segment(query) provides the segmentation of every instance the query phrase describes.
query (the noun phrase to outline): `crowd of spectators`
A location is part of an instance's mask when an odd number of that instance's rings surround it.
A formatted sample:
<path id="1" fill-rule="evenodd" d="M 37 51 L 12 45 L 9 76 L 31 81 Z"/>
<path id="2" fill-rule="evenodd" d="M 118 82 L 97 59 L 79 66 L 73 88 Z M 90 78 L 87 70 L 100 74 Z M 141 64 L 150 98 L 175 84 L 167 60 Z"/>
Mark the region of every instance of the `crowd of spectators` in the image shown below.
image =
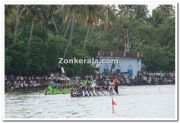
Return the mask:
<path id="1" fill-rule="evenodd" d="M 102 86 L 105 85 L 110 85 L 108 84 L 112 83 L 112 79 L 114 75 L 118 76 L 118 78 L 120 81 L 120 85 L 149 85 L 147 84 L 151 85 L 155 85 L 168 84 L 174 84 L 175 82 L 175 74 L 173 73 L 161 73 L 163 72 L 157 73 L 149 73 L 145 72 L 141 73 L 139 71 L 137 75 L 134 79 L 127 74 L 129 73 L 113 73 L 99 74 L 96 76 L 96 80 L 97 84 Z"/>
<path id="2" fill-rule="evenodd" d="M 74 80 L 72 77 L 69 83 L 62 84 L 64 85 L 62 86 L 69 87 L 74 85 L 78 85 L 79 82 L 83 80 L 87 80 L 93 82 L 93 83 L 95 82 L 97 86 L 108 86 L 112 83 L 112 79 L 114 75 L 116 75 L 120 81 L 120 85 L 150 85 L 169 84 L 174 84 L 175 82 L 175 74 L 173 73 L 161 73 L 163 72 L 157 73 L 152 73 L 142 72 L 144 73 L 138 72 L 137 76 L 133 79 L 126 73 L 112 73 L 100 74 L 100 73 L 94 76 L 87 76 L 84 78 L 80 78 L 75 77 Z M 7 90 L 11 90 L 23 88 L 38 88 L 47 87 L 48 83 L 51 82 L 59 83 L 59 80 L 54 79 L 52 75 L 48 76 L 47 75 L 41 76 L 20 76 L 6 75 L 5 78 L 5 89 Z"/>
<path id="3" fill-rule="evenodd" d="M 135 82 L 138 84 L 154 84 L 152 85 L 157 84 L 155 85 L 162 84 L 174 84 L 175 82 L 175 74 L 173 73 L 161 73 L 163 72 L 156 73 L 152 73 L 144 72 L 142 73 L 138 72 L 136 79 L 135 77 Z"/>
<path id="4" fill-rule="evenodd" d="M 5 78 L 5 89 L 7 90 L 11 90 L 23 88 L 38 88 L 46 86 L 48 82 L 48 76 L 20 76 L 6 75 Z"/>

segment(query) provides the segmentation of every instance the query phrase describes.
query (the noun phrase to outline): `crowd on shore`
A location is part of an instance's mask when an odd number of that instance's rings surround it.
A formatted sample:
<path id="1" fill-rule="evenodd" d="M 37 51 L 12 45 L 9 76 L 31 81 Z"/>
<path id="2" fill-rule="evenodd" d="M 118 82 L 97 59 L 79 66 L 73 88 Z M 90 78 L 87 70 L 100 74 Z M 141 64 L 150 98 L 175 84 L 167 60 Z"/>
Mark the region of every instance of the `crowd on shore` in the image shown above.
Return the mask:
<path id="1" fill-rule="evenodd" d="M 133 80 L 130 76 L 129 77 L 127 73 L 116 73 L 115 75 L 118 76 L 119 82 L 120 80 L 120 85 L 154 85 L 171 84 L 175 84 L 175 74 L 173 73 L 149 73 L 145 72 L 141 73 L 139 71 L 137 75 Z M 109 73 L 107 74 L 99 74 L 96 78 L 97 84 L 101 86 L 110 84 L 112 81 L 112 77 L 113 79 L 114 74 L 113 73 Z"/>
<path id="2" fill-rule="evenodd" d="M 39 88 L 47 86 L 48 78 L 49 77 L 45 75 L 43 76 L 20 76 L 6 75 L 5 78 L 5 89 L 7 90 L 11 90 L 25 88 Z"/>
<path id="3" fill-rule="evenodd" d="M 34 88 L 44 88 L 46 87 L 53 82 L 53 84 L 57 84 L 59 88 L 68 88 L 72 87 L 73 83 L 72 82 L 68 80 L 68 82 L 65 81 L 70 78 L 64 77 L 55 77 L 55 74 L 51 73 L 48 77 L 48 75 L 38 76 L 19 76 L 9 75 L 5 75 L 5 90 L 13 90 L 17 89 Z M 57 83 L 62 83 L 60 84 Z"/>
<path id="4" fill-rule="evenodd" d="M 136 84 L 141 84 L 146 85 L 150 84 L 154 85 L 167 84 L 175 84 L 175 73 L 161 73 L 163 72 L 157 73 L 152 73 L 144 72 L 142 73 L 138 73 L 137 76 L 134 81 L 135 81 Z"/>
<path id="5" fill-rule="evenodd" d="M 169 84 L 174 84 L 175 82 L 175 74 L 173 73 L 149 73 L 145 72 L 141 73 L 139 71 L 135 79 L 130 78 L 127 73 L 117 73 L 116 75 L 118 78 L 120 82 L 120 85 L 150 85 Z M 51 75 L 47 76 L 48 75 L 40 76 L 20 76 L 6 75 L 5 78 L 5 89 L 8 90 L 12 90 L 24 88 L 42 88 L 47 87 L 48 83 L 51 82 L 58 82 L 59 80 L 54 79 L 53 80 Z M 112 79 L 114 75 L 113 73 L 109 73 L 107 74 L 99 74 L 92 76 L 87 76 L 83 78 L 79 77 L 74 77 L 68 82 L 70 83 L 64 83 L 63 86 L 68 87 L 73 87 L 73 85 L 77 85 L 80 81 L 85 80 L 91 81 L 95 82 L 97 86 L 108 86 L 112 83 Z"/>

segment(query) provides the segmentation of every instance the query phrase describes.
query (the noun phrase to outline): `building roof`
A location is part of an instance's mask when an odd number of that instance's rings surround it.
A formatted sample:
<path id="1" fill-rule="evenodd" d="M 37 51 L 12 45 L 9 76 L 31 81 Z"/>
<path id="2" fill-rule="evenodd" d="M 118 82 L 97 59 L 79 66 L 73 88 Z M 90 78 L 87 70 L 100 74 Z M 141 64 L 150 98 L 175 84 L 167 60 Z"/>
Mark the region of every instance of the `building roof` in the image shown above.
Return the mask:
<path id="1" fill-rule="evenodd" d="M 141 52 L 131 52 L 133 51 L 127 52 L 117 50 L 115 51 L 98 51 L 98 56 L 101 57 L 125 57 L 134 58 L 143 57 L 143 53 Z"/>

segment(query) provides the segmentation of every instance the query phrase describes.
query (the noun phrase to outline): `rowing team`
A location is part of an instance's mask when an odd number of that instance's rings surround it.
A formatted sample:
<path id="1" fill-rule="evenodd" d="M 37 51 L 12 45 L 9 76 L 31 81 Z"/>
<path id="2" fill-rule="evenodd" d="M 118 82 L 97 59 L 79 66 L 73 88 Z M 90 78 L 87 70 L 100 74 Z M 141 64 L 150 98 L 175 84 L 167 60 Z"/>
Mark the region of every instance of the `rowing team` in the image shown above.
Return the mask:
<path id="1" fill-rule="evenodd" d="M 111 87 L 108 89 L 100 88 L 96 89 L 98 88 L 86 89 L 81 89 L 83 88 L 77 89 L 72 89 L 71 92 L 71 97 L 82 97 L 80 96 L 84 97 L 88 96 L 86 97 L 93 96 L 105 96 L 118 95 L 112 87 Z"/>

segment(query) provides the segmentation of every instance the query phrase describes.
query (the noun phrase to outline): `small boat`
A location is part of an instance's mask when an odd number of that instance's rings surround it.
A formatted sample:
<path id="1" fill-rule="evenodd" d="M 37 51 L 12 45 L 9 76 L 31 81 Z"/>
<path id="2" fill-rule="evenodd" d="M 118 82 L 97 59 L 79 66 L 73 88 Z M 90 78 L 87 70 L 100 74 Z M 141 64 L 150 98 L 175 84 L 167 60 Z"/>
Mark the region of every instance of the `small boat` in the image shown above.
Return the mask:
<path id="1" fill-rule="evenodd" d="M 69 88 L 59 88 L 50 86 L 49 85 L 47 89 L 45 89 L 44 93 L 45 95 L 50 94 L 67 94 L 71 92 L 71 89 Z"/>
<path id="2" fill-rule="evenodd" d="M 71 80 L 67 77 L 59 77 L 55 78 L 52 82 L 52 80 L 48 83 L 48 87 L 45 88 L 44 93 L 45 95 L 54 94 L 66 94 L 70 93 L 71 89 L 70 85 L 69 87 L 70 83 L 69 85 L 70 81 Z"/>

